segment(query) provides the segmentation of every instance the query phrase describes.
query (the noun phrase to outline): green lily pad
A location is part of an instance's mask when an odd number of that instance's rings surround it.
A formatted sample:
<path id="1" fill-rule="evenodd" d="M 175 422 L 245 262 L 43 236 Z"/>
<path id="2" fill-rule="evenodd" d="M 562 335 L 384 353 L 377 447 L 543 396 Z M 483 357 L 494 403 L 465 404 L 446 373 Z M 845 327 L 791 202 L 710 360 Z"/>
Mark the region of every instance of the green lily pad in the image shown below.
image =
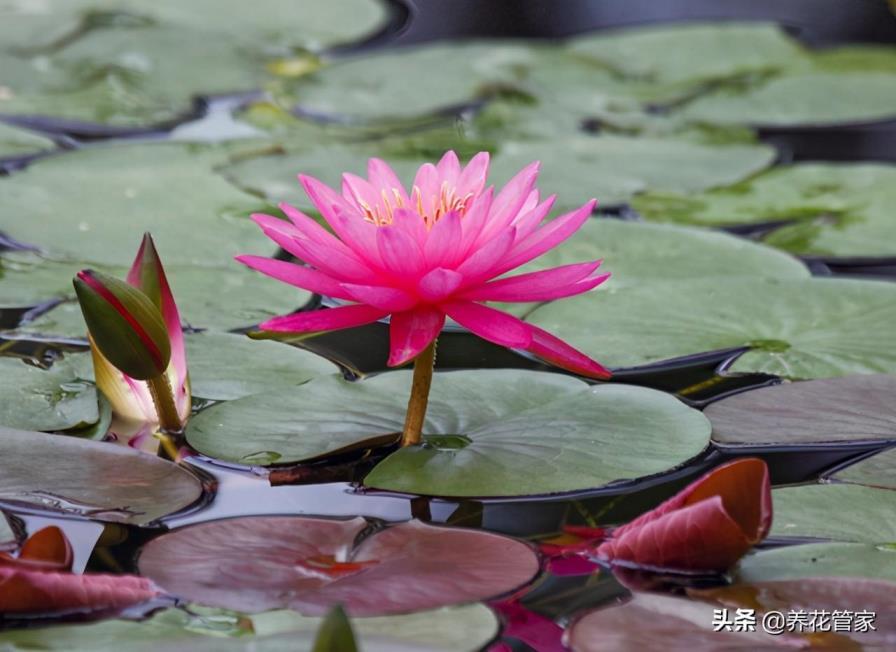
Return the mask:
<path id="1" fill-rule="evenodd" d="M 187 335 L 185 339 L 192 394 L 198 397 L 215 400 L 230 400 L 254 394 L 269 392 L 293 385 L 300 385 L 317 376 L 333 374 L 338 369 L 334 364 L 319 356 L 292 346 L 269 340 L 253 340 L 245 336 L 210 332 Z"/>
<path id="2" fill-rule="evenodd" d="M 879 489 L 850 484 L 821 484 L 783 488 L 772 490 L 775 513 L 771 536 L 820 538 L 849 542 L 876 544 L 896 542 L 896 492 L 886 489 Z"/>
<path id="3" fill-rule="evenodd" d="M 0 159 L 54 149 L 55 145 L 53 141 L 33 132 L 22 130 L 0 122 Z M 0 87 L 0 93 L 2 93 L 2 87 Z"/>
<path id="4" fill-rule="evenodd" d="M 804 163 L 773 169 L 750 180 L 732 186 L 689 195 L 649 192 L 633 199 L 633 205 L 646 219 L 712 226 L 718 226 L 792 220 L 797 223 L 773 231 L 764 238 L 767 243 L 796 253 L 843 257 L 896 255 L 896 221 L 892 220 L 891 208 L 896 198 L 896 166 L 881 164 Z"/>
<path id="5" fill-rule="evenodd" d="M 176 119 L 191 112 L 195 96 L 250 91 L 260 88 L 269 77 L 265 64 L 294 56 L 295 48 L 320 49 L 328 45 L 368 35 L 386 22 L 387 8 L 374 0 L 318 0 L 297 6 L 287 0 L 267 0 L 258 7 L 235 1 L 226 2 L 204 1 L 186 4 L 170 0 L 150 5 L 134 0 L 107 1 L 99 11 L 92 3 L 77 0 L 61 11 L 1 9 L 5 24 L 0 30 L 0 44 L 13 46 L 4 48 L 18 56 L 13 77 L 4 80 L 6 92 L 0 96 L 0 112 L 10 114 L 49 114 L 54 117 L 120 126 L 140 126 Z M 35 38 L 16 47 L 19 36 L 8 33 L 16 29 L 34 33 Z"/>
<path id="6" fill-rule="evenodd" d="M 506 370 L 483 370 L 436 373 L 424 430 L 426 446 L 401 449 L 379 464 L 364 482 L 369 486 L 413 493 L 456 496 L 519 495 L 556 492 L 598 487 L 619 480 L 627 480 L 662 472 L 698 454 L 706 445 L 710 428 L 704 417 L 666 394 L 630 386 L 591 386 L 574 378 L 537 372 Z M 214 406 L 198 414 L 188 425 L 187 440 L 201 452 L 225 460 L 244 463 L 296 462 L 396 438 L 402 428 L 412 373 L 398 370 L 353 383 L 335 377 L 314 379 L 297 389 L 247 397 Z M 539 473 L 529 472 L 537 464 Z"/>
<path id="7" fill-rule="evenodd" d="M 9 506 L 44 510 L 102 521 L 145 525 L 188 506 L 201 497 L 202 486 L 195 476 L 178 465 L 127 447 L 63 436 L 9 429 L 0 426 L 0 457 L 6 462 L 0 480 L 0 503 Z"/>
<path id="8" fill-rule="evenodd" d="M 754 174 L 772 163 L 775 152 L 767 146 L 742 144 L 711 146 L 676 139 L 581 135 L 576 137 L 539 141 L 503 142 L 493 156 L 490 169 L 490 182 L 501 186 L 526 165 L 536 160 L 543 161 L 538 186 L 544 195 L 558 193 L 557 210 L 573 210 L 595 196 L 602 205 L 622 202 L 647 189 L 687 192 L 733 183 Z M 223 169 L 222 173 L 242 188 L 260 194 L 273 203 L 286 201 L 308 211 L 314 208 L 295 178 L 298 172 L 310 174 L 335 187 L 340 187 L 342 172 L 365 173 L 368 158 L 384 156 L 383 147 L 395 147 L 395 155 L 386 158 L 409 188 L 416 170 L 424 163 L 438 158 L 428 153 L 402 156 L 393 140 L 385 145 L 374 142 L 369 144 L 319 147 L 284 155 L 276 155 L 244 160 Z"/>
<path id="9" fill-rule="evenodd" d="M 683 109 L 680 115 L 689 120 L 723 124 L 746 124 L 767 126 L 831 125 L 896 118 L 896 74 L 881 72 L 858 72 L 838 73 L 807 71 L 797 71 L 742 90 L 722 90 L 698 98 Z"/>
<path id="10" fill-rule="evenodd" d="M 79 378 L 74 364 L 68 359 L 58 361 L 48 371 L 26 364 L 21 359 L 0 357 L 0 426 L 18 429 L 53 431 L 83 428 L 100 421 L 97 392 L 94 385 Z"/>
<path id="11" fill-rule="evenodd" d="M 821 443 L 842 443 L 875 440 L 896 441 L 896 408 L 892 402 L 896 390 L 896 376 L 873 374 L 849 376 L 778 385 L 753 390 L 722 399 L 708 406 L 705 411 L 713 426 L 713 442 L 723 446 L 774 444 L 799 445 Z"/>
<path id="12" fill-rule="evenodd" d="M 167 266 L 188 265 L 230 268 L 233 256 L 244 251 L 271 251 L 271 245 L 248 216 L 260 202 L 232 186 L 211 170 L 217 158 L 214 150 L 185 145 L 145 144 L 98 147 L 72 152 L 42 160 L 25 170 L 0 181 L 0 229 L 18 240 L 39 246 L 48 258 L 106 266 L 129 267 L 143 231 L 151 231 Z"/>
<path id="13" fill-rule="evenodd" d="M 758 552 L 744 557 L 736 570 L 736 579 L 741 582 L 748 582 L 815 577 L 863 577 L 896 581 L 896 548 L 889 544 L 877 545 L 857 543 L 815 543 L 782 547 Z"/>
<path id="14" fill-rule="evenodd" d="M 251 616 L 190 605 L 189 610 L 165 609 L 142 621 L 110 619 L 95 623 L 58 625 L 46 627 L 0 631 L 0 648 L 6 652 L 33 650 L 64 650 L 68 652 L 100 652 L 203 649 L 228 650 L 266 650 L 272 637 L 277 636 L 277 642 L 293 637 L 293 647 L 284 648 L 290 652 L 312 651 L 311 643 L 321 622 L 322 618 L 302 616 L 295 612 L 273 611 Z M 489 641 L 497 633 L 498 623 L 494 614 L 481 603 L 403 615 L 352 619 L 351 624 L 356 637 L 366 651 L 374 648 L 385 635 L 392 641 L 429 652 L 473 652 Z"/>
<path id="15" fill-rule="evenodd" d="M 573 39 L 569 46 L 572 51 L 606 66 L 629 78 L 668 83 L 702 83 L 781 69 L 792 65 L 794 58 L 802 56 L 802 50 L 794 39 L 790 38 L 778 25 L 769 23 L 750 23 L 744 24 L 721 22 L 652 26 L 591 34 Z"/>
<path id="16" fill-rule="evenodd" d="M 707 351 L 749 346 L 751 350 L 740 356 L 730 369 L 735 372 L 763 372 L 796 379 L 859 374 L 896 372 L 896 331 L 891 327 L 896 315 L 896 287 L 884 282 L 831 279 L 771 279 L 721 278 L 717 280 L 690 280 L 686 283 L 656 282 L 613 292 L 612 286 L 577 297 L 551 303 L 532 311 L 526 320 L 553 333 L 612 368 L 634 367 Z"/>
<path id="17" fill-rule="evenodd" d="M 839 481 L 881 488 L 896 489 L 896 449 L 891 449 L 878 453 L 859 462 L 851 465 L 833 474 L 832 478 Z"/>

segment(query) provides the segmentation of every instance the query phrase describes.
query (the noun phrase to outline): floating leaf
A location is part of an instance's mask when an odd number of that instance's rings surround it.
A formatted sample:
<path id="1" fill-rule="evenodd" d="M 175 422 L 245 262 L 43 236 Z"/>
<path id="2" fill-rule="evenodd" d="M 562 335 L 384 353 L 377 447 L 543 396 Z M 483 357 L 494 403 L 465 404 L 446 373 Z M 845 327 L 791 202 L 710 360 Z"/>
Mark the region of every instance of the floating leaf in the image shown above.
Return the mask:
<path id="1" fill-rule="evenodd" d="M 436 373 L 423 432 L 426 446 L 401 449 L 387 458 L 365 479 L 367 486 L 421 494 L 459 496 L 536 494 L 598 487 L 617 480 L 628 480 L 664 471 L 698 454 L 706 446 L 709 427 L 705 417 L 666 394 L 633 386 L 592 386 L 571 377 L 519 370 L 480 370 Z M 394 440 L 402 428 L 412 373 L 398 370 L 353 383 L 335 377 L 315 378 L 298 388 L 248 397 L 211 407 L 197 415 L 189 424 L 187 435 L 189 443 L 207 455 L 245 464 L 263 451 L 277 453 L 276 462 L 302 461 L 343 450 Z M 537 464 L 538 474 L 529 472 Z"/>
<path id="2" fill-rule="evenodd" d="M 0 503 L 75 515 L 102 521 L 145 525 L 188 506 L 200 497 L 202 490 L 200 483 L 191 473 L 173 463 L 125 447 L 67 437 L 0 428 L 0 458 L 6 461 L 4 472 L 0 477 Z"/>
<path id="3" fill-rule="evenodd" d="M 274 341 L 252 340 L 245 336 L 220 333 L 200 333 L 186 336 L 186 341 L 192 390 L 195 396 L 215 400 L 230 400 L 250 395 L 274 391 L 290 385 L 300 385 L 317 376 L 331 374 L 337 370 L 334 364 L 315 354 Z"/>
<path id="4" fill-rule="evenodd" d="M 0 425 L 12 428 L 52 431 L 82 428 L 98 422 L 100 418 L 96 388 L 92 385 L 79 378 L 77 363 L 69 358 L 57 361 L 48 371 L 29 365 L 17 358 L 0 357 Z M 73 353 L 72 358 L 83 357 Z"/>
<path id="5" fill-rule="evenodd" d="M 896 117 L 896 74 L 860 71 L 844 73 L 798 71 L 791 74 L 774 77 L 763 83 L 740 90 L 725 89 L 698 98 L 683 109 L 680 115 L 689 120 L 721 124 L 743 124 L 768 126 L 829 125 L 887 119 Z"/>
<path id="6" fill-rule="evenodd" d="M 504 141 L 492 155 L 489 181 L 502 186 L 520 169 L 534 160 L 542 160 L 538 186 L 545 192 L 558 194 L 560 203 L 555 206 L 557 211 L 572 210 L 596 196 L 602 206 L 624 201 L 636 193 L 649 189 L 683 192 L 695 191 L 736 182 L 767 167 L 774 160 L 774 150 L 766 146 L 738 144 L 711 146 L 669 138 L 642 138 L 581 135 L 540 141 Z M 386 143 L 316 147 L 287 155 L 273 155 L 243 160 L 223 169 L 222 173 L 243 188 L 261 194 L 272 202 L 287 201 L 307 211 L 315 210 L 295 179 L 297 172 L 309 174 L 338 188 L 342 172 L 362 173 L 369 158 L 384 156 L 384 148 L 399 147 L 394 140 Z M 388 157 L 400 178 L 410 187 L 413 174 L 419 166 L 433 158 L 429 151 L 405 153 L 399 151 Z M 460 139 L 447 147 L 456 147 L 464 142 Z"/>
<path id="7" fill-rule="evenodd" d="M 745 458 L 715 468 L 657 507 L 613 531 L 609 539 L 596 548 L 596 556 L 616 564 L 669 570 L 707 572 L 723 571 L 729 568 L 752 547 L 763 540 L 772 525 L 772 506 L 768 470 L 764 461 L 754 458 Z"/>
<path id="8" fill-rule="evenodd" d="M 772 444 L 800 445 L 822 443 L 836 443 L 882 440 L 896 441 L 896 411 L 892 399 L 896 389 L 896 376 L 871 374 L 817 380 L 764 387 L 725 398 L 708 406 L 705 411 L 713 426 L 713 442 L 723 446 L 734 446 Z"/>
<path id="9" fill-rule="evenodd" d="M 891 208 L 896 198 L 896 166 L 881 164 L 802 163 L 773 169 L 745 182 L 700 193 L 682 194 L 649 192 L 632 200 L 634 207 L 648 219 L 714 226 L 786 221 L 796 221 L 794 225 L 777 229 L 765 236 L 765 242 L 797 253 L 840 257 L 859 256 L 886 256 L 895 254 L 896 227 L 891 217 Z"/>
<path id="10" fill-rule="evenodd" d="M 666 24 L 594 33 L 573 39 L 570 44 L 571 51 L 607 66 L 630 78 L 667 83 L 703 83 L 741 76 L 752 73 L 765 73 L 792 65 L 793 59 L 803 55 L 796 41 L 786 35 L 779 25 L 768 23 L 742 23 L 718 22 L 712 23 Z"/>
<path id="11" fill-rule="evenodd" d="M 896 449 L 891 448 L 860 461 L 834 473 L 832 477 L 836 480 L 863 485 L 891 489 L 896 489 Z M 892 429 L 889 436 L 896 438 L 896 434 Z"/>
<path id="12" fill-rule="evenodd" d="M 292 611 L 273 611 L 246 617 L 240 614 L 189 605 L 190 613 L 177 609 L 166 609 L 140 621 L 110 619 L 97 623 L 8 630 L 0 632 L 0 647 L 11 652 L 22 650 L 63 650 L 67 652 L 104 652 L 164 650 L 220 650 L 224 651 L 252 649 L 267 650 L 269 646 L 291 639 L 294 644 L 284 652 L 310 651 L 321 618 L 302 616 Z M 365 652 L 380 650 L 393 652 L 397 645 L 407 646 L 408 651 L 435 652 L 474 652 L 494 637 L 498 629 L 497 618 L 481 603 L 404 615 L 352 619 L 352 626 Z M 387 636 L 394 647 L 376 647 Z"/>
<path id="13" fill-rule="evenodd" d="M 529 581 L 538 572 L 539 562 L 532 548 L 521 542 L 487 532 L 432 526 L 414 520 L 372 533 L 356 544 L 356 539 L 368 526 L 362 517 L 344 521 L 299 517 L 245 517 L 190 526 L 155 539 L 144 547 L 138 560 L 140 571 L 175 595 L 209 605 L 254 612 L 286 607 L 312 615 L 324 614 L 333 604 L 341 604 L 352 617 L 394 614 L 471 601 L 506 593 Z M 176 569 L 169 561 L 179 559 Z"/>
<path id="14" fill-rule="evenodd" d="M 43 160 L 14 175 L 0 180 L 0 230 L 17 239 L 39 246 L 48 257 L 104 266 L 129 266 L 139 232 L 151 231 L 174 279 L 174 266 L 186 264 L 210 267 L 231 267 L 233 254 L 246 250 L 265 251 L 265 238 L 247 218 L 259 201 L 235 188 L 210 170 L 216 158 L 213 150 L 170 144 L 144 144 L 90 148 Z"/>
<path id="15" fill-rule="evenodd" d="M 646 650 L 668 650 L 672 652 L 685 652 L 689 650 L 717 650 L 746 648 L 751 650 L 793 647 L 785 639 L 767 634 L 757 627 L 756 631 L 730 632 L 713 630 L 714 605 L 703 602 L 668 596 L 646 593 L 637 593 L 622 605 L 610 606 L 590 612 L 574 622 L 568 633 L 569 645 L 574 652 L 596 652 L 606 650 L 621 652 L 642 652 Z"/>
<path id="16" fill-rule="evenodd" d="M 4 10 L 3 26 L 35 33 L 32 39 L 13 49 L 19 56 L 16 65 L 28 67 L 30 74 L 18 73 L 5 81 L 8 91 L 0 97 L 0 112 L 8 114 L 50 114 L 57 118 L 120 126 L 143 126 L 182 118 L 193 111 L 194 96 L 254 91 L 267 80 L 266 61 L 295 47 L 319 49 L 326 45 L 366 35 L 385 22 L 386 8 L 372 0 L 308 1 L 299 8 L 285 0 L 268 0 L 250 10 L 243 2 L 203 2 L 185 4 L 169 1 L 147 5 L 134 0 L 116 0 L 97 9 L 92 3 L 78 0 L 59 12 Z M 21 38 L 19 33 L 10 37 L 3 28 L 4 43 Z"/>
<path id="17" fill-rule="evenodd" d="M 849 542 L 876 544 L 896 542 L 896 491 L 849 484 L 822 484 L 775 489 L 772 493 L 775 507 L 775 520 L 770 536 L 821 538 Z"/>
<path id="18" fill-rule="evenodd" d="M 55 145 L 53 141 L 34 132 L 26 131 L 0 122 L 0 159 L 54 149 Z M 0 95 L 4 92 L 0 86 Z"/>
<path id="19" fill-rule="evenodd" d="M 751 582 L 781 579 L 794 579 L 823 576 L 863 577 L 896 581 L 896 549 L 889 545 L 878 545 L 855 543 L 815 543 L 781 547 L 761 551 L 743 558 L 736 572 L 736 578 L 741 582 Z"/>
<path id="20" fill-rule="evenodd" d="M 613 293 L 612 287 L 539 307 L 526 320 L 551 332 L 612 368 L 633 367 L 702 352 L 737 347 L 751 347 L 730 369 L 735 372 L 763 372 L 791 378 L 811 378 L 896 371 L 896 332 L 891 326 L 896 316 L 896 287 L 882 282 L 829 279 L 754 279 L 722 278 L 681 283 L 658 282 Z"/>
<path id="21" fill-rule="evenodd" d="M 782 639 L 792 638 L 792 646 L 808 643 L 813 649 L 883 649 L 896 644 L 896 615 L 892 608 L 896 594 L 896 583 L 874 579 L 824 577 L 820 578 L 804 578 L 797 581 L 768 581 L 699 590 L 691 589 L 689 594 L 705 599 L 709 599 L 731 609 L 755 609 L 759 614 L 775 612 L 785 614 L 806 613 L 806 625 L 800 626 L 799 621 L 785 620 Z M 833 614 L 847 615 L 849 622 L 848 627 L 838 626 Z M 773 621 L 766 621 L 766 629 Z M 786 627 L 790 622 L 792 629 Z"/>

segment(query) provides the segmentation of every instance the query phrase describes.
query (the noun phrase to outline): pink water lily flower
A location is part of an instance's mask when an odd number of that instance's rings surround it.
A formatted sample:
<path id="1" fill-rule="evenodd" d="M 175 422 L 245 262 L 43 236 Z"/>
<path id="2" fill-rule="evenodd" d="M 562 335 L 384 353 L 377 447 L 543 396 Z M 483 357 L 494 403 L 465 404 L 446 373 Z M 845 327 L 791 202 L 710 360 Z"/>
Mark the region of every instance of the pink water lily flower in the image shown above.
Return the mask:
<path id="1" fill-rule="evenodd" d="M 604 367 L 550 333 L 485 304 L 489 302 L 541 302 L 584 293 L 602 283 L 610 274 L 598 274 L 599 260 L 506 277 L 502 275 L 533 260 L 567 239 L 590 217 L 595 201 L 544 224 L 556 196 L 541 200 L 535 185 L 540 163 L 534 162 L 523 169 L 498 193 L 486 185 L 489 156 L 483 151 L 462 168 L 456 154 L 449 150 L 436 165 L 424 164 L 419 170 L 409 193 L 385 161 L 370 159 L 367 179 L 345 173 L 340 194 L 314 178 L 299 174 L 301 184 L 334 233 L 288 204 L 279 205 L 291 222 L 267 215 L 252 216 L 268 237 L 308 265 L 298 265 L 257 256 L 237 256 L 237 260 L 269 276 L 313 292 L 350 302 L 343 306 L 281 316 L 260 324 L 263 330 L 287 332 L 316 332 L 355 327 L 391 316 L 389 366 L 399 366 L 415 358 L 439 335 L 447 316 L 485 340 L 510 348 L 526 350 L 560 367 L 598 379 L 611 375 Z"/>

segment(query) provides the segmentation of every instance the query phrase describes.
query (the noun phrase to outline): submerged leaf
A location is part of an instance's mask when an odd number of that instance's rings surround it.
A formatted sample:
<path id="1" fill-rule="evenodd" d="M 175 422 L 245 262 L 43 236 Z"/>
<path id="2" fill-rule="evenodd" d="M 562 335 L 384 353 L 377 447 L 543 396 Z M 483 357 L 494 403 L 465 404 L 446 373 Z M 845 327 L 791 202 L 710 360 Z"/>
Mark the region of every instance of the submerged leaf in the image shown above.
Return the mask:
<path id="1" fill-rule="evenodd" d="M 487 532 L 431 526 L 414 520 L 372 533 L 356 544 L 356 539 L 368 526 L 362 518 L 342 521 L 303 517 L 243 517 L 189 526 L 153 540 L 142 549 L 138 564 L 141 572 L 175 595 L 202 603 L 253 612 L 286 607 L 311 615 L 323 614 L 334 604 L 341 604 L 352 617 L 405 613 L 505 594 L 530 580 L 538 572 L 539 562 L 533 549 L 525 543 Z M 178 558 L 177 568 L 169 562 Z"/>

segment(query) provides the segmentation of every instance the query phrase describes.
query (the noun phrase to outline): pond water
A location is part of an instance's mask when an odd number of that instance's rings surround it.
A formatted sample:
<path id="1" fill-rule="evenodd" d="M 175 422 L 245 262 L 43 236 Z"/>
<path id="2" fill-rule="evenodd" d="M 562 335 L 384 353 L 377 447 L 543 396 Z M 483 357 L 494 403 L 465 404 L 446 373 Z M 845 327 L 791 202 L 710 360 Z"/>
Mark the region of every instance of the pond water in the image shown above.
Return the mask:
<path id="1" fill-rule="evenodd" d="M 896 647 L 896 517 L 892 375 L 896 373 L 896 225 L 892 213 L 896 175 L 896 20 L 881 3 L 861 2 L 856 10 L 807 3 L 685 2 L 672 15 L 651 3 L 569 0 L 555 7 L 536 2 L 310 2 L 297 36 L 263 15 L 292 10 L 278 0 L 197 26 L 198 10 L 164 2 L 151 12 L 125 0 L 78 5 L 0 1 L 0 52 L 0 374 L 0 515 L 2 551 L 55 524 L 72 545 L 72 572 L 149 576 L 167 591 L 133 607 L 0 614 L 0 649 L 308 649 L 328 605 L 346 604 L 363 650 L 490 650 L 767 649 L 786 647 L 884 650 Z M 243 218 L 286 200 L 310 208 L 293 176 L 306 171 L 334 184 L 344 169 L 359 173 L 370 155 L 387 159 L 402 177 L 452 147 L 463 158 L 488 148 L 496 184 L 534 158 L 542 159 L 544 190 L 559 193 L 563 210 L 604 198 L 579 240 L 545 256 L 554 265 L 605 256 L 612 284 L 576 299 L 526 305 L 513 314 L 563 337 L 614 369 L 613 379 L 595 387 L 529 353 L 491 344 L 450 321 L 439 337 L 436 380 L 419 463 L 398 448 L 404 372 L 388 372 L 389 321 L 270 343 L 240 337 L 277 313 L 339 307 L 342 301 L 257 280 L 229 267 L 233 254 L 265 251 L 286 262 Z M 75 271 L 94 266 L 122 278 L 143 230 L 152 230 L 183 316 L 193 387 L 193 414 L 186 435 L 160 441 L 149 429 L 128 428 L 95 393 L 84 323 L 69 284 Z M 600 528 L 629 523 L 720 466 L 747 457 L 765 461 L 775 515 L 769 536 L 726 573 L 599 559 Z M 876 612 L 877 630 L 800 629 L 711 631 L 720 610 Z M 204 50 L 197 41 L 231 37 L 237 45 Z M 645 23 L 658 31 L 618 31 Z"/>

